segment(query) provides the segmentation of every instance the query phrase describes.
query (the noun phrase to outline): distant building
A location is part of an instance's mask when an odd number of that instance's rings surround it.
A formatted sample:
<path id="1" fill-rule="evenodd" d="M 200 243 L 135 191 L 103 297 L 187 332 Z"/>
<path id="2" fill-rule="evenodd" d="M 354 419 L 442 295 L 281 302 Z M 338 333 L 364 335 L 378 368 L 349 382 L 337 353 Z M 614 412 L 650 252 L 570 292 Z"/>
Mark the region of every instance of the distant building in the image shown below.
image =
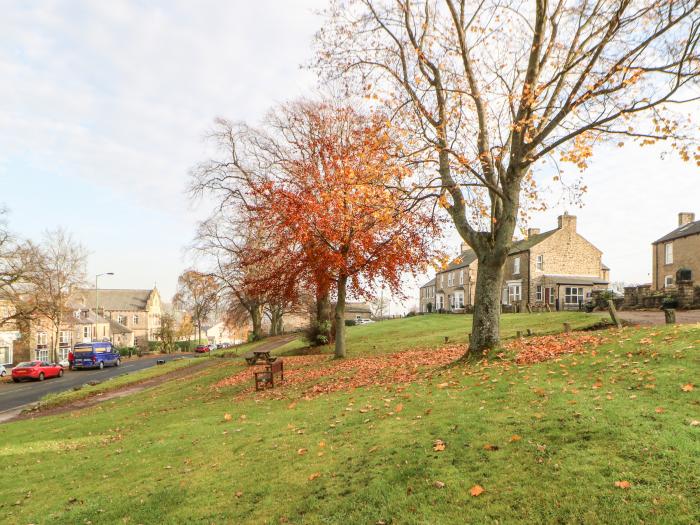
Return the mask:
<path id="1" fill-rule="evenodd" d="M 687 282 L 696 281 L 700 275 L 700 221 L 695 221 L 695 213 L 682 212 L 678 216 L 678 227 L 674 230 L 652 243 L 653 256 L 652 261 L 652 290 L 676 289 L 679 280 Z"/>
<path id="2" fill-rule="evenodd" d="M 345 320 L 355 320 L 353 321 L 370 320 L 372 317 L 372 310 L 369 304 L 362 302 L 347 302 L 345 306 Z"/>
<path id="3" fill-rule="evenodd" d="M 75 298 L 82 306 L 93 310 L 97 307 L 100 315 L 129 329 L 133 334 L 133 344 L 137 346 L 147 346 L 148 341 L 158 341 L 157 335 L 160 329 L 160 321 L 162 313 L 162 302 L 157 288 L 152 289 L 99 289 L 96 294 L 96 289 L 82 289 L 77 292 Z"/>
<path id="4" fill-rule="evenodd" d="M 429 281 L 420 287 L 419 308 L 420 313 L 428 313 L 432 312 L 436 310 L 435 301 L 435 287 L 436 279 L 434 278 Z"/>

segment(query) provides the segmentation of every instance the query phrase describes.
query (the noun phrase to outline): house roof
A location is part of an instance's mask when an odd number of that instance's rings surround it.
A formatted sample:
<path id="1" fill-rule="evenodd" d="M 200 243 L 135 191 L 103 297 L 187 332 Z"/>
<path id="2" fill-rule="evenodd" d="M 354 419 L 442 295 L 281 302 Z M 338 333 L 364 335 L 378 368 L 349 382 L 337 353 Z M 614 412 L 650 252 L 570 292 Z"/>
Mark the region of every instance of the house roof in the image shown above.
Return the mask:
<path id="1" fill-rule="evenodd" d="M 700 220 L 694 222 L 688 223 L 679 227 L 666 235 L 655 241 L 651 244 L 656 244 L 669 241 L 680 238 L 696 234 L 700 234 Z"/>
<path id="2" fill-rule="evenodd" d="M 528 250 L 546 239 L 559 230 L 557 228 L 549 231 L 533 235 L 527 238 L 515 242 L 510 249 L 509 254 L 513 254 Z M 453 259 L 441 273 L 444 272 L 465 267 L 477 260 L 477 256 L 473 250 L 469 249 L 461 253 L 457 258 Z"/>
<path id="3" fill-rule="evenodd" d="M 128 328 L 122 324 L 110 319 L 109 321 L 110 327 L 111 332 L 114 334 L 125 334 L 133 332 Z"/>
<path id="4" fill-rule="evenodd" d="M 580 285 L 609 284 L 606 280 L 601 278 L 589 276 L 563 275 L 544 275 L 545 278 L 550 279 L 557 284 L 564 285 L 570 284 L 571 285 Z"/>
<path id="5" fill-rule="evenodd" d="M 99 289 L 99 308 L 106 310 L 115 310 L 132 311 L 137 310 L 142 311 L 146 310 L 148 301 L 153 290 L 149 289 Z M 85 299 L 85 306 L 89 308 L 95 308 L 96 304 L 96 294 L 94 289 L 81 289 L 78 294 Z"/>
<path id="6" fill-rule="evenodd" d="M 606 265 L 603 263 L 601 263 L 601 268 L 604 270 L 610 270 L 610 268 Z"/>
<path id="7" fill-rule="evenodd" d="M 84 310 L 84 309 L 80 312 L 86 312 L 85 317 L 81 315 L 80 319 L 74 316 L 70 320 L 75 324 L 81 325 L 84 324 L 102 324 L 109 323 L 110 320 L 102 316 L 96 314 L 91 310 Z"/>
<path id="8" fill-rule="evenodd" d="M 371 307 L 367 303 L 355 302 L 347 302 L 345 306 L 345 311 L 348 313 L 354 312 L 363 313 L 371 313 Z"/>
<path id="9" fill-rule="evenodd" d="M 432 279 L 420 287 L 420 288 L 424 288 L 430 286 L 434 286 L 436 282 L 436 278 L 434 278 Z"/>

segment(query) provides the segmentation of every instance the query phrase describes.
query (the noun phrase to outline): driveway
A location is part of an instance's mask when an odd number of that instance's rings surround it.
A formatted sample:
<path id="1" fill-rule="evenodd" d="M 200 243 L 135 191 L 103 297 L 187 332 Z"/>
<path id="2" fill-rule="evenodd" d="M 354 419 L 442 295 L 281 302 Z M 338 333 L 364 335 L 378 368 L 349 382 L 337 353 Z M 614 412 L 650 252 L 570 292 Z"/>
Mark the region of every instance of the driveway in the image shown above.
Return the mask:
<path id="1" fill-rule="evenodd" d="M 65 371 L 64 376 L 60 378 L 53 378 L 40 382 L 4 383 L 0 384 L 0 419 L 5 412 L 15 411 L 24 406 L 37 401 L 47 394 L 68 390 L 94 380 L 100 381 L 131 372 L 155 366 L 158 359 L 168 361 L 184 356 L 180 355 L 161 355 L 123 361 L 121 366 L 90 370 Z M 186 353 L 185 357 L 192 357 Z"/>
<path id="2" fill-rule="evenodd" d="M 618 311 L 618 315 L 624 320 L 633 324 L 646 325 L 660 325 L 665 324 L 665 317 L 663 311 L 626 311 Z M 676 321 L 680 324 L 689 324 L 700 323 L 700 310 L 689 310 L 687 311 L 676 311 Z"/>

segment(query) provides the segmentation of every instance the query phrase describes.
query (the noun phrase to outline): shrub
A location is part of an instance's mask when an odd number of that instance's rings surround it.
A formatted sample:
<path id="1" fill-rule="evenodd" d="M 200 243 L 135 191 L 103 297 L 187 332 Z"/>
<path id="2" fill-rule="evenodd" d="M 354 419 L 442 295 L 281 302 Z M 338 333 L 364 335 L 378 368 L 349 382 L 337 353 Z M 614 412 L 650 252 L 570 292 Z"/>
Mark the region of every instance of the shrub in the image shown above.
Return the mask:
<path id="1" fill-rule="evenodd" d="M 661 308 L 664 309 L 673 309 L 678 308 L 679 302 L 678 303 L 678 298 L 674 296 L 665 296 L 662 301 L 661 304 Z"/>
<path id="2" fill-rule="evenodd" d="M 325 321 L 319 324 L 317 321 L 313 321 L 305 332 L 305 340 L 312 346 L 320 346 L 328 344 L 331 342 L 331 325 L 330 321 Z"/>
<path id="3" fill-rule="evenodd" d="M 344 321 L 345 326 L 356 326 L 356 321 L 351 319 L 348 319 Z"/>

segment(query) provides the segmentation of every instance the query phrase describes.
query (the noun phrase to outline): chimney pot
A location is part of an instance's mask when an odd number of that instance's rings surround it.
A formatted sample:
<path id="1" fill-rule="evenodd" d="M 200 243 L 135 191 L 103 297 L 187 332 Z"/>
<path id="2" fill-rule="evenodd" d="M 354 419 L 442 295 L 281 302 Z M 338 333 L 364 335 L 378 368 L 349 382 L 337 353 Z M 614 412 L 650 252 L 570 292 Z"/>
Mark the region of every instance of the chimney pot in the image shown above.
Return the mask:
<path id="1" fill-rule="evenodd" d="M 576 216 L 570 215 L 566 212 L 558 217 L 558 229 L 569 229 L 575 232 L 576 230 L 577 219 Z"/>
<path id="2" fill-rule="evenodd" d="M 678 225 L 679 227 L 693 222 L 695 221 L 695 214 L 691 212 L 682 212 L 678 214 Z"/>

